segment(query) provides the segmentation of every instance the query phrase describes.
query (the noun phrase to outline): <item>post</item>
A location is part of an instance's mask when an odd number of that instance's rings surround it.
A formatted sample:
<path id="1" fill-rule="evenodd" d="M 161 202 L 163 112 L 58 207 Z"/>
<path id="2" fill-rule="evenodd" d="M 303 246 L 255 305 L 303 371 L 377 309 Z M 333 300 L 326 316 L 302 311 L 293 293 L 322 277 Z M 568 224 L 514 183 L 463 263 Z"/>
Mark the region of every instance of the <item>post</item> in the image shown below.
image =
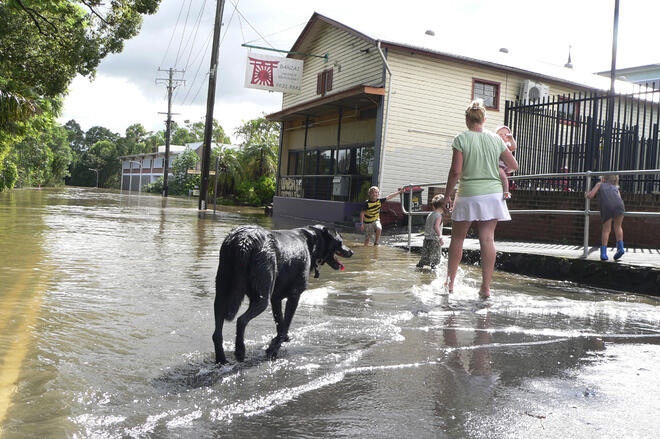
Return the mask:
<path id="1" fill-rule="evenodd" d="M 583 258 L 588 258 L 589 247 L 589 243 L 590 211 L 590 198 L 585 197 L 584 229 L 583 246 Z M 591 171 L 586 171 L 586 179 L 585 188 L 588 193 L 591 189 Z"/>
<path id="2" fill-rule="evenodd" d="M 168 105 L 166 127 L 165 154 L 163 166 L 163 197 L 168 197 L 168 180 L 169 158 L 170 147 L 171 129 L 171 115 L 172 93 L 172 84 L 173 70 L 171 67 L 169 70 L 169 78 L 167 90 L 168 90 Z"/>
<path id="3" fill-rule="evenodd" d="M 219 156 L 216 156 L 215 171 L 215 177 L 214 198 L 214 216 L 216 212 L 217 202 L 218 181 L 219 175 Z"/>
<path id="4" fill-rule="evenodd" d="M 133 176 L 132 169 L 132 161 L 129 161 L 129 196 L 132 191 L 132 174 Z"/>
<path id="5" fill-rule="evenodd" d="M 614 107 L 614 95 L 615 89 L 614 85 L 616 76 L 616 64 L 617 44 L 618 26 L 619 4 L 619 0 L 615 0 L 615 4 L 613 30 L 612 50 L 612 54 L 610 78 L 611 81 L 608 99 L 607 113 L 606 134 L 604 155 L 609 158 L 611 154 L 612 147 Z M 608 165 L 600 169 L 610 170 L 609 162 Z"/>
<path id="6" fill-rule="evenodd" d="M 165 154 L 163 168 L 163 190 L 162 194 L 164 198 L 168 196 L 168 171 L 170 147 L 172 115 L 171 109 L 172 103 L 172 93 L 179 83 L 183 83 L 186 81 L 179 79 L 173 79 L 174 72 L 183 73 L 186 71 L 180 70 L 176 70 L 172 68 L 168 68 L 168 79 L 160 78 L 156 79 L 156 84 L 160 81 L 167 81 L 168 101 L 168 107 L 166 123 Z M 165 71 L 159 68 L 158 71 Z"/>
<path id="7" fill-rule="evenodd" d="M 206 206 L 210 163 L 211 143 L 213 124 L 213 114 L 215 97 L 219 49 L 219 42 L 224 4 L 224 0 L 217 0 L 216 7 L 215 20 L 209 77 L 209 84 L 207 98 L 207 109 L 205 123 L 200 189 L 198 210 L 205 210 Z"/>
<path id="8" fill-rule="evenodd" d="M 408 202 L 408 249 L 410 253 L 411 251 L 411 243 L 412 223 L 412 209 L 411 211 L 412 203 L 412 191 L 413 185 L 409 183 Z"/>

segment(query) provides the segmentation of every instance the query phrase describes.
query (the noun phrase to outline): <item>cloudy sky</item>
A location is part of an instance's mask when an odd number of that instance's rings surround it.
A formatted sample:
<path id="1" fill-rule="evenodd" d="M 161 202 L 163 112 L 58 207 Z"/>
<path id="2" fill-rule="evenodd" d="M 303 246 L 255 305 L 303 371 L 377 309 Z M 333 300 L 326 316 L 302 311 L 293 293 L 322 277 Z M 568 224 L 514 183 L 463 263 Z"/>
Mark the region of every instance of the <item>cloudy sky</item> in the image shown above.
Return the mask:
<path id="1" fill-rule="evenodd" d="M 267 45 L 260 36 L 277 49 L 289 49 L 313 13 L 318 12 L 375 38 L 405 43 L 418 42 L 429 29 L 435 31 L 433 46 L 469 56 L 495 52 L 502 47 L 519 56 L 559 65 L 566 63 L 570 44 L 574 69 L 590 72 L 608 70 L 610 66 L 614 0 L 564 0 L 544 1 L 522 0 L 409 0 L 405 2 L 389 0 L 226 0 L 216 100 L 214 116 L 230 135 L 241 122 L 280 109 L 282 94 L 243 88 L 246 52 L 241 43 Z M 174 119 L 181 124 L 185 120 L 198 121 L 204 118 L 215 0 L 163 0 L 157 14 L 145 17 L 140 35 L 126 43 L 122 53 L 109 56 L 101 63 L 93 83 L 87 78 L 77 77 L 71 85 L 60 121 L 76 120 L 84 130 L 99 124 L 123 135 L 126 126 L 140 122 L 149 130 L 163 130 L 165 116 L 157 113 L 168 110 L 164 84 L 155 84 L 155 78 L 166 78 L 168 73 L 157 70 L 173 67 L 186 72 L 175 75 L 187 83 L 177 89 L 173 102 Z M 620 0 L 619 34 L 617 64 L 618 68 L 660 63 L 658 22 L 660 3 L 656 0 Z"/>

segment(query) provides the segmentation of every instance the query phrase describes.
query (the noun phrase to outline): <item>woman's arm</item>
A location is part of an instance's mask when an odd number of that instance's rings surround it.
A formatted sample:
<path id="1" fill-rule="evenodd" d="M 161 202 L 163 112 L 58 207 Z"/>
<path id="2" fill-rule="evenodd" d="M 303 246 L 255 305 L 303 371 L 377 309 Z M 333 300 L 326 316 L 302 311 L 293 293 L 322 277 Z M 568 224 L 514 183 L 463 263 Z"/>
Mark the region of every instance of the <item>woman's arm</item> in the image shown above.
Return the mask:
<path id="1" fill-rule="evenodd" d="M 453 149 L 453 153 L 451 166 L 449 171 L 447 185 L 445 191 L 445 202 L 444 210 L 447 211 L 451 210 L 453 203 L 451 196 L 459 180 L 462 173 L 463 160 L 463 156 L 462 152 L 455 149 Z"/>
<path id="2" fill-rule="evenodd" d="M 598 182 L 595 186 L 589 193 L 585 194 L 585 197 L 588 198 L 594 198 L 594 197 L 598 191 L 601 185 L 601 182 Z"/>
<path id="3" fill-rule="evenodd" d="M 501 153 L 500 158 L 505 164 L 508 168 L 508 172 L 513 172 L 517 170 L 518 169 L 518 165 L 517 161 L 508 148 Z"/>

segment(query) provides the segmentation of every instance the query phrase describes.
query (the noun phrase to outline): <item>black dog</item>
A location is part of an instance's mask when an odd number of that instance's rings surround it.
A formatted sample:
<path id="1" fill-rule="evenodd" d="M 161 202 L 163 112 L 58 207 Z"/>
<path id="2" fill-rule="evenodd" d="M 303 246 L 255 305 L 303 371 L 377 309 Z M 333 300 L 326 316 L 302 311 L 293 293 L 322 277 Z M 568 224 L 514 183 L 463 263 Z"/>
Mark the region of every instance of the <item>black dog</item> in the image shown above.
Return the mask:
<path id="1" fill-rule="evenodd" d="M 332 229 L 318 225 L 290 230 L 268 231 L 258 226 L 241 226 L 232 230 L 223 241 L 220 252 L 220 259 L 216 280 L 216 295 L 214 304 L 215 326 L 213 337 L 217 363 L 227 363 L 224 352 L 222 332 L 224 320 L 233 320 L 246 293 L 250 301 L 247 311 L 237 319 L 235 351 L 235 358 L 242 362 L 245 356 L 244 331 L 249 321 L 264 311 L 270 301 L 278 335 L 272 339 L 266 353 L 269 359 L 275 359 L 282 343 L 288 340 L 288 331 L 301 294 L 307 287 L 309 273 L 313 270 L 318 278 L 318 266 L 326 263 L 336 270 L 344 267 L 334 256 L 351 257 L 354 253 L 343 244 L 341 236 Z M 282 301 L 287 298 L 285 316 L 282 315 Z"/>

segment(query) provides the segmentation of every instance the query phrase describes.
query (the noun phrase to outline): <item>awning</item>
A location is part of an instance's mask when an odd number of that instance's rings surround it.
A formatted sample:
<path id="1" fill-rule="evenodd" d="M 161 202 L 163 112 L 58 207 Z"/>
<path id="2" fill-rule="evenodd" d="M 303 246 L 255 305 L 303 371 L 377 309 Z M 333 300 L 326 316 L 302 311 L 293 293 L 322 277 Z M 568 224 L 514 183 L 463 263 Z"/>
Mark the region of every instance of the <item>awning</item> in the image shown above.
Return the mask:
<path id="1" fill-rule="evenodd" d="M 385 96 L 385 89 L 383 88 L 362 85 L 332 94 L 320 97 L 282 110 L 278 112 L 267 115 L 266 119 L 273 121 L 298 120 L 303 119 L 308 116 L 317 116 L 337 111 L 340 107 L 351 108 L 378 105 L 381 96 Z"/>

